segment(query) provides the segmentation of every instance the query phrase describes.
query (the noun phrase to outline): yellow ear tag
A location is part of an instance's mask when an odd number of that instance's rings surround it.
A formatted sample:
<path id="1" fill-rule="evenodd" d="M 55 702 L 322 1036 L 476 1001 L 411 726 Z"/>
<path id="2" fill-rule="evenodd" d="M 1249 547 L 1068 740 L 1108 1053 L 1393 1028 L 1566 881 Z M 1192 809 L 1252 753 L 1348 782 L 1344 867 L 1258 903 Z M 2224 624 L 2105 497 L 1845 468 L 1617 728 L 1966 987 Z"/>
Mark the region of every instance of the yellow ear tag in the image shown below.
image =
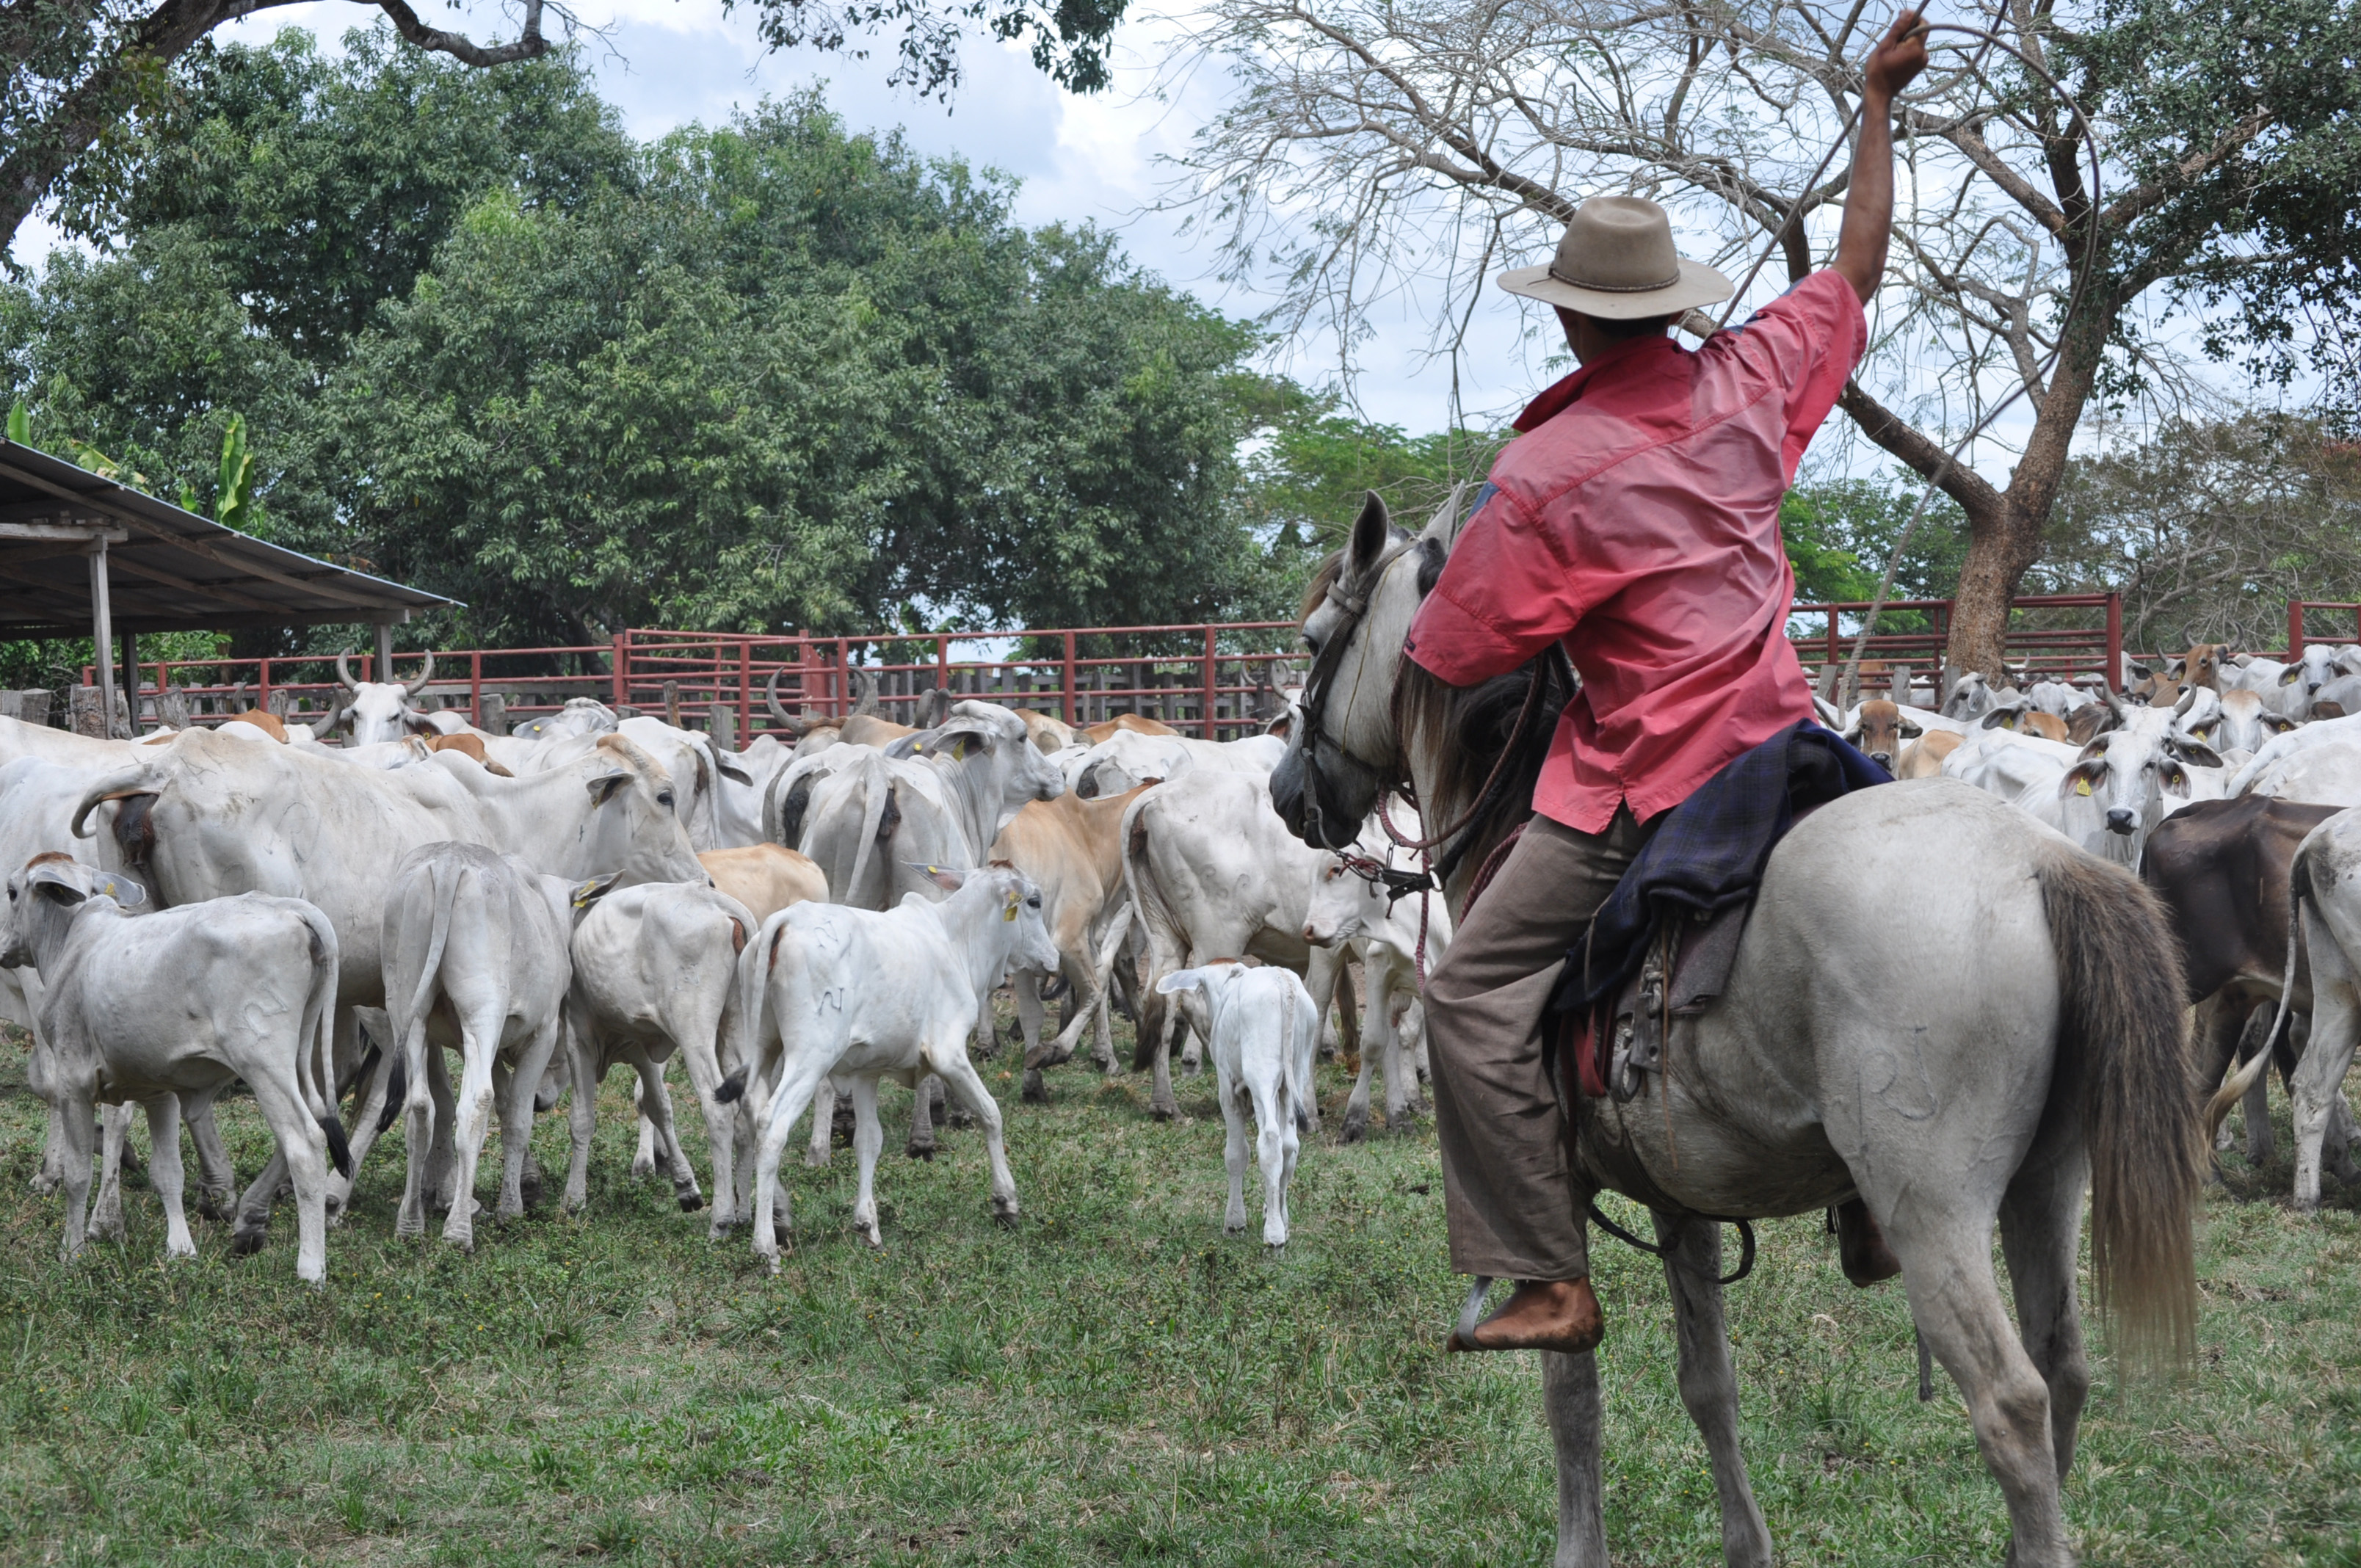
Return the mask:
<path id="1" fill-rule="evenodd" d="M 2087 778 L 2076 780 L 2076 792 L 2079 795 L 2086 797 L 2092 795 L 2092 784 Z"/>
<path id="2" fill-rule="evenodd" d="M 1004 921 L 1014 922 L 1017 917 L 1019 902 L 1016 897 L 1012 896 L 1005 906 L 1004 912 Z"/>

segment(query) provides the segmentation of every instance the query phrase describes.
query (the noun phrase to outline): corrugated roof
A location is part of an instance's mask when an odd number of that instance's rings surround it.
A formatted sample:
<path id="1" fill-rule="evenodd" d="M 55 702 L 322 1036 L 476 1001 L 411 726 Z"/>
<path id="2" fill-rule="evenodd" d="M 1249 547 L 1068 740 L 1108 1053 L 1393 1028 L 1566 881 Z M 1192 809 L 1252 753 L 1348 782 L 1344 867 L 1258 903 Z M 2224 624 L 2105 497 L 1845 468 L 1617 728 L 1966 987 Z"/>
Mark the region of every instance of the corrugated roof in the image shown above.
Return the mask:
<path id="1" fill-rule="evenodd" d="M 316 559 L 263 542 L 29 447 L 0 439 L 0 637 L 88 636 L 93 623 L 88 545 L 94 534 L 106 538 L 112 620 L 116 630 L 136 632 L 334 622 L 403 622 L 421 612 L 458 602 Z"/>

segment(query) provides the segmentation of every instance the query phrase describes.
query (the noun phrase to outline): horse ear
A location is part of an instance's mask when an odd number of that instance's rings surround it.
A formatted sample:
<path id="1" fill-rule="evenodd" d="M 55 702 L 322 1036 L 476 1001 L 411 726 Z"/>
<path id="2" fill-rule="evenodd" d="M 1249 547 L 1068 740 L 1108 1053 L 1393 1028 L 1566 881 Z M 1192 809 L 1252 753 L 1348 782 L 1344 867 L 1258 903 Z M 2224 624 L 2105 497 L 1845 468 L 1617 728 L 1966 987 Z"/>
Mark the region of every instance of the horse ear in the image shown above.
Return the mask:
<path id="1" fill-rule="evenodd" d="M 1374 490 L 1367 493 L 1364 504 L 1353 528 L 1349 551 L 1349 559 L 1355 574 L 1364 573 L 1373 565 L 1390 541 L 1391 528 L 1389 514 L 1382 498 Z"/>

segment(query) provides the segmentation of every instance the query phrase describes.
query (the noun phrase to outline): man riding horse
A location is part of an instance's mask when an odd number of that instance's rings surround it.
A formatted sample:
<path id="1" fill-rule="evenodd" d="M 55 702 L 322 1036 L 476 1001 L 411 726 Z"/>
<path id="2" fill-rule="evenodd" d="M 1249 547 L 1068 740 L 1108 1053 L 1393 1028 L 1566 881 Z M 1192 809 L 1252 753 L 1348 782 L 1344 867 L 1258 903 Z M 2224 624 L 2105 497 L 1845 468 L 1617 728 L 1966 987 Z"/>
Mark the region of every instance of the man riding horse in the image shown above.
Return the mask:
<path id="1" fill-rule="evenodd" d="M 1554 306 L 1579 367 L 1529 404 L 1403 643 L 1405 654 L 1441 681 L 1465 687 L 1516 669 L 1559 642 L 1584 683 L 1564 711 L 1532 801 L 1536 815 L 1461 926 L 1425 996 L 1454 1270 L 1520 1281 L 1509 1300 L 1453 1349 L 1588 1351 L 1603 1333 L 1569 1172 L 1566 1131 L 1543 1035 L 1561 962 L 1664 817 L 1741 755 L 1814 716 L 1813 693 L 1783 629 L 1795 587 L 1779 532 L 1779 506 L 1809 439 L 1834 405 L 1865 346 L 1865 307 L 1881 286 L 1892 225 L 1892 100 L 1927 64 L 1917 11 L 1905 11 L 1870 56 L 1836 259 L 1745 322 L 1687 352 L 1667 334 L 1692 309 L 1730 298 L 1732 285 L 1714 269 L 1677 257 L 1664 209 L 1638 197 L 1598 196 L 1577 209 L 1551 263 L 1502 274 L 1502 289 Z M 1864 1284 L 1899 1269 L 1857 1199 L 1840 1210 L 1847 1274 Z"/>

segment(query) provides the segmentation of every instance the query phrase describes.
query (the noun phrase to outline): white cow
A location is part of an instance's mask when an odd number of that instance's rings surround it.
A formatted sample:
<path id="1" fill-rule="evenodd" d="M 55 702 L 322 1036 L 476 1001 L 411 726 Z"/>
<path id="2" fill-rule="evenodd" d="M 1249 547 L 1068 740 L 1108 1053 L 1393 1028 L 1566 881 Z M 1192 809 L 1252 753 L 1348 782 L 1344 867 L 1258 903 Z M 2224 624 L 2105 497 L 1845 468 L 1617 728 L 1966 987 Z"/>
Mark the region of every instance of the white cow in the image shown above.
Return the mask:
<path id="1" fill-rule="evenodd" d="M 2149 834 L 2163 817 L 2198 800 L 2224 798 L 2227 779 L 2222 758 L 2208 746 L 2172 729 L 2144 725 L 2101 733 L 2087 745 L 2048 799 L 2021 801 L 2086 851 L 2136 869 Z"/>
<path id="2" fill-rule="evenodd" d="M 2220 711 L 2211 725 L 2183 724 L 2185 731 L 2225 752 L 2232 751 L 2257 751 L 2271 738 L 2298 728 L 2297 722 L 2268 706 L 2261 693 L 2244 689 L 2231 689 L 2219 694 Z"/>
<path id="3" fill-rule="evenodd" d="M 1169 779 L 1199 768 L 1267 778 L 1285 756 L 1286 741 L 1279 736 L 1264 733 L 1222 743 L 1173 735 L 1148 735 L 1125 730 L 1092 746 L 1069 764 L 1065 776 L 1076 794 L 1085 798 L 1102 798 L 1126 791 L 1151 778 Z"/>
<path id="4" fill-rule="evenodd" d="M 2269 738 L 2227 782 L 2230 795 L 2254 794 L 2297 801 L 2351 806 L 2361 804 L 2361 712 L 2342 718 L 2308 723 Z"/>
<path id="5" fill-rule="evenodd" d="M 926 873 L 949 895 L 938 904 L 913 897 L 883 913 L 806 902 L 774 915 L 741 959 L 741 980 L 768 1096 L 756 1120 L 761 1135 L 754 1176 L 753 1246 L 774 1270 L 788 1216 L 776 1180 L 782 1150 L 823 1079 L 844 1080 L 855 1106 L 859 1186 L 853 1222 L 873 1246 L 880 1243 L 873 1176 L 883 1136 L 876 1115 L 876 1084 L 888 1076 L 912 1087 L 934 1074 L 981 1124 L 987 1145 L 995 1216 L 1013 1224 L 1018 1200 L 1004 1151 L 1001 1113 L 969 1060 L 966 1042 L 978 1009 L 1013 967 L 1052 969 L 1060 955 L 1042 921 L 1040 893 L 1023 874 L 1006 867 L 963 871 L 936 867 Z"/>
<path id="6" fill-rule="evenodd" d="M 1169 1070 L 1176 1015 L 1151 989 L 1162 976 L 1183 968 L 1201 968 L 1214 959 L 1252 957 L 1302 971 L 1323 1020 L 1344 960 L 1338 951 L 1312 946 L 1304 938 L 1312 894 L 1326 855 L 1292 837 L 1271 806 L 1266 781 L 1250 775 L 1197 771 L 1143 793 L 1126 810 L 1122 828 L 1126 886 L 1148 938 L 1149 959 L 1134 1066 L 1152 1065 L 1151 1113 L 1167 1120 L 1179 1114 Z M 1315 1128 L 1319 1119 L 1316 1102 L 1306 1107 Z"/>
<path id="7" fill-rule="evenodd" d="M 433 729 L 414 702 L 414 696 L 433 678 L 434 656 L 429 651 L 423 674 L 413 682 L 357 681 L 352 676 L 347 661 L 352 651 L 346 648 L 336 659 L 339 684 L 346 695 L 319 732 L 343 727 L 352 745 L 364 745 L 401 740 L 416 730 Z"/>
<path id="8" fill-rule="evenodd" d="M 497 1212 L 506 1218 L 522 1214 L 522 1185 L 535 1091 L 556 1047 L 570 974 L 571 907 L 593 898 L 612 878 L 579 883 L 540 874 L 526 861 L 474 844 L 445 842 L 420 846 L 403 858 L 388 888 L 382 919 L 381 973 L 390 1026 L 406 1070 L 407 1176 L 395 1229 L 401 1236 L 423 1234 L 430 1163 L 445 1140 L 454 1146 L 447 1190 L 434 1197 L 449 1204 L 444 1240 L 473 1250 L 474 1178 L 492 1112 L 501 1113 L 503 1168 Z M 455 1102 L 437 1103 L 440 1059 L 429 1065 L 429 1047 L 460 1048 L 463 1067 Z"/>
<path id="9" fill-rule="evenodd" d="M 1395 896 L 1386 884 L 1332 854 L 1324 856 L 1310 898 L 1304 932 L 1306 941 L 1320 948 L 1346 948 L 1362 959 L 1367 986 L 1360 1069 L 1341 1125 L 1344 1142 L 1358 1141 L 1368 1129 L 1372 1073 L 1380 1062 L 1385 1074 L 1387 1126 L 1399 1132 L 1421 1107 L 1419 1058 L 1423 1056 L 1422 1007 L 1417 997 L 1422 924 L 1424 969 L 1431 971 L 1447 948 L 1452 929 L 1449 910 L 1440 893 Z M 1394 845 L 1373 820 L 1355 846 L 1356 857 L 1403 873 L 1417 872 L 1416 857 Z M 1413 840 L 1421 837 L 1416 814 L 1398 804 L 1391 808 L 1395 826 Z M 1397 997 L 1409 1004 L 1401 1028 L 1393 1020 Z"/>
<path id="10" fill-rule="evenodd" d="M 1226 960 L 1168 974 L 1156 983 L 1159 994 L 1180 996 L 1184 1009 L 1193 1004 L 1204 1014 L 1201 1028 L 1210 1043 L 1225 1132 L 1224 1159 L 1229 1184 L 1224 1229 L 1241 1234 L 1248 1223 L 1243 1185 L 1251 1119 L 1255 1157 L 1263 1175 L 1265 1207 L 1263 1239 L 1268 1246 L 1283 1246 L 1289 1239 L 1288 1190 L 1296 1166 L 1306 1108 L 1312 1097 L 1312 1066 L 1321 1015 L 1299 977 L 1287 969 Z"/>
<path id="11" fill-rule="evenodd" d="M 655 1134 L 654 1147 L 666 1159 L 681 1209 L 692 1212 L 702 1200 L 680 1148 L 662 1069 L 676 1052 L 684 1059 L 707 1124 L 713 1190 L 712 1235 L 718 1239 L 743 1219 L 744 1190 L 732 1185 L 737 1152 L 736 1130 L 751 1049 L 736 985 L 736 960 L 760 923 L 745 905 L 712 887 L 685 883 L 651 883 L 610 892 L 593 904 L 573 929 L 570 1009 L 574 1095 L 571 1109 L 572 1156 L 564 1196 L 567 1211 L 584 1207 L 597 1085 L 614 1064 L 629 1065 L 638 1076 L 641 1105 Z"/>
<path id="12" fill-rule="evenodd" d="M 2279 1013 L 2266 1040 L 2276 1036 L 2294 992 L 2299 952 L 2309 956 L 2312 1003 L 2309 1038 L 2290 1083 L 2296 1151 L 2293 1201 L 2299 1211 L 2315 1211 L 2320 1201 L 2323 1148 L 2333 1118 L 2343 1111 L 2341 1089 L 2361 1039 L 2361 813 L 2348 808 L 2323 821 L 2305 837 L 2293 857 L 2290 874 L 2290 911 L 2288 967 L 2282 981 Z M 2207 1111 L 2217 1129 L 2229 1107 L 2257 1087 L 2274 1058 L 2267 1047 L 2222 1084 Z"/>
<path id="13" fill-rule="evenodd" d="M 74 810 L 72 831 L 85 833 L 91 815 L 111 800 L 99 858 L 107 868 L 142 873 L 169 906 L 250 891 L 301 897 L 319 906 L 337 931 L 341 959 L 335 1057 L 338 1082 L 361 1061 L 353 1008 L 384 1006 L 381 943 L 385 894 L 394 869 L 414 847 L 444 840 L 480 844 L 518 854 L 540 872 L 576 880 L 617 872 L 623 884 L 703 879 L 675 809 L 671 780 L 637 746 L 612 735 L 574 770 L 514 778 L 493 776 L 466 756 L 438 752 L 423 764 L 384 772 L 357 769 L 290 747 L 260 746 L 196 731 L 145 761 L 87 784 Z M 237 1226 L 258 1245 L 283 1168 L 275 1160 L 242 1199 Z M 367 1090 L 354 1139 L 357 1162 L 373 1143 L 388 1084 L 382 1076 Z M 350 1182 L 332 1183 L 331 1202 L 341 1206 Z"/>
<path id="14" fill-rule="evenodd" d="M 293 1185 L 299 1217 L 298 1277 L 317 1285 L 324 1280 L 326 1157 L 350 1169 L 341 1128 L 333 1113 L 326 1060 L 338 955 L 335 933 L 321 912 L 302 901 L 251 894 L 128 917 L 115 896 L 138 897 L 137 887 L 57 853 L 40 855 L 8 878 L 6 926 L 0 929 L 0 965 L 33 967 L 44 981 L 39 1021 L 48 1047 L 44 1081 L 33 1087 L 57 1108 L 66 1146 L 64 1256 L 80 1251 L 91 1173 L 90 1136 L 96 1101 L 148 1102 L 152 1141 L 150 1179 L 168 1213 L 167 1255 L 194 1255 L 182 1209 L 177 1095 L 214 1095 L 235 1078 L 246 1081 L 276 1140 Z"/>

